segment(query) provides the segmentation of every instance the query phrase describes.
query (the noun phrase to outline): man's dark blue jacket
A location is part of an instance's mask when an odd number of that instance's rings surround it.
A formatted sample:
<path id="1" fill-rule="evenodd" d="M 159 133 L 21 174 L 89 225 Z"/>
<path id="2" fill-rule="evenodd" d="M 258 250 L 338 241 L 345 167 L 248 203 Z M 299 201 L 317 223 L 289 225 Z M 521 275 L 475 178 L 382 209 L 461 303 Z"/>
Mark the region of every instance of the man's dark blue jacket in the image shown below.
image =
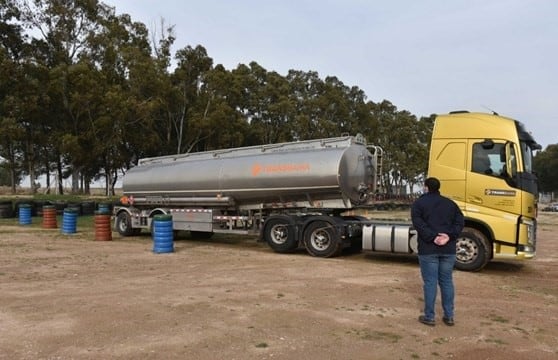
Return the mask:
<path id="1" fill-rule="evenodd" d="M 414 227 L 418 233 L 418 249 L 419 255 L 438 254 L 456 254 L 456 239 L 461 232 L 464 226 L 464 218 L 462 213 L 457 204 L 450 199 L 440 195 L 439 191 L 433 191 L 423 194 L 420 198 L 416 200 L 412 206 L 411 213 L 412 222 Z M 449 235 L 450 240 L 445 246 L 438 246 L 433 241 L 439 233 L 445 233 Z"/>

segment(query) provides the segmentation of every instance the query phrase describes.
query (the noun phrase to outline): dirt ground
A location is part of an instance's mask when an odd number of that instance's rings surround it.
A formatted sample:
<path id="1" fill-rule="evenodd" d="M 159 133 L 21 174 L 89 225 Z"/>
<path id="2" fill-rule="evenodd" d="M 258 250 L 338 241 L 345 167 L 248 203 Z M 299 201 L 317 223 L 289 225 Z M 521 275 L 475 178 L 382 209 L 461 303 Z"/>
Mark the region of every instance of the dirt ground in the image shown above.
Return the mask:
<path id="1" fill-rule="evenodd" d="M 241 237 L 194 241 L 186 237 L 176 240 L 174 253 L 154 254 L 149 234 L 123 239 L 114 233 L 112 241 L 94 241 L 93 232 L 81 230 L 71 235 L 61 234 L 60 230 L 41 229 L 41 225 L 21 226 L 16 222 L 0 224 L 0 359 L 380 359 L 558 359 L 558 244 L 555 233 L 558 228 L 558 213 L 541 214 L 539 221 L 537 259 L 524 262 L 492 262 L 480 273 L 455 272 L 456 292 L 456 327 L 447 327 L 440 320 L 433 329 L 417 322 L 422 306 L 422 291 L 416 258 L 354 253 L 331 259 L 312 258 L 303 251 L 288 255 L 275 254 L 265 244 Z"/>

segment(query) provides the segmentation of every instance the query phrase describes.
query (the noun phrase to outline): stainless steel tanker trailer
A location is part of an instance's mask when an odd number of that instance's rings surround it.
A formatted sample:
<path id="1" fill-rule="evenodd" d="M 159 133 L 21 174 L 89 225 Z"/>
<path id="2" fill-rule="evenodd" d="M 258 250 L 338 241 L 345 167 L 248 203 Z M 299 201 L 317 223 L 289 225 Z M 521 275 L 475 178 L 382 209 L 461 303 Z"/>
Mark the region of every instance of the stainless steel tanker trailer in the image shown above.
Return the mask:
<path id="1" fill-rule="evenodd" d="M 150 229 L 154 215 L 172 214 L 173 229 L 190 231 L 193 237 L 209 237 L 214 233 L 248 234 L 257 235 L 275 251 L 282 253 L 291 252 L 302 246 L 313 256 L 327 257 L 336 256 L 345 248 L 357 243 L 366 251 L 416 253 L 416 234 L 408 224 L 378 224 L 362 216 L 347 215 L 348 211 L 369 205 L 376 190 L 381 167 L 381 148 L 368 145 L 362 135 L 341 137 L 165 156 L 141 159 L 136 167 L 131 168 L 123 177 L 123 206 L 114 207 L 115 228 L 123 236 L 133 235 L 144 229 Z"/>

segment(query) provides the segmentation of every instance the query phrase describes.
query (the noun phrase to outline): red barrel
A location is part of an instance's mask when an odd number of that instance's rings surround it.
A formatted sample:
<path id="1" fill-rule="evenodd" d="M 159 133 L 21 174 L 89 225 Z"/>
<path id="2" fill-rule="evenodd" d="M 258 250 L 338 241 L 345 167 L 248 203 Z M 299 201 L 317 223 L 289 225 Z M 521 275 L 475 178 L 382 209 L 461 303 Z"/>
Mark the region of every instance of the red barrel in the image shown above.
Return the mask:
<path id="1" fill-rule="evenodd" d="M 110 214 L 105 211 L 95 211 L 95 240 L 100 241 L 108 241 L 112 240 L 111 218 Z"/>
<path id="2" fill-rule="evenodd" d="M 54 205 L 44 205 L 42 209 L 43 209 L 42 214 L 43 219 L 42 223 L 42 227 L 52 229 L 57 228 L 57 211 Z"/>

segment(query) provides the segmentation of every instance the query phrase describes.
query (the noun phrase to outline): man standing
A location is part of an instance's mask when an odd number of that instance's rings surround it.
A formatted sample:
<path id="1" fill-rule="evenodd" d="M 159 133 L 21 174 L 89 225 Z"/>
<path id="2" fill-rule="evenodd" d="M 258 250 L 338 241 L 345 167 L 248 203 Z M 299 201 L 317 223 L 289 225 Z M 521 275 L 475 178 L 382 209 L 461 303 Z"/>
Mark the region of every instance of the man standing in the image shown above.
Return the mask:
<path id="1" fill-rule="evenodd" d="M 448 326 L 454 326 L 454 287 L 452 274 L 456 258 L 456 240 L 465 225 L 463 215 L 458 206 L 450 199 L 439 194 L 440 182 L 437 178 L 429 177 L 424 184 L 427 192 L 414 202 L 411 211 L 412 223 L 418 234 L 418 256 L 423 283 L 424 301 L 424 314 L 418 317 L 421 323 L 431 326 L 435 326 L 435 307 L 438 285 L 440 286 L 442 305 L 444 314 L 443 321 Z"/>

